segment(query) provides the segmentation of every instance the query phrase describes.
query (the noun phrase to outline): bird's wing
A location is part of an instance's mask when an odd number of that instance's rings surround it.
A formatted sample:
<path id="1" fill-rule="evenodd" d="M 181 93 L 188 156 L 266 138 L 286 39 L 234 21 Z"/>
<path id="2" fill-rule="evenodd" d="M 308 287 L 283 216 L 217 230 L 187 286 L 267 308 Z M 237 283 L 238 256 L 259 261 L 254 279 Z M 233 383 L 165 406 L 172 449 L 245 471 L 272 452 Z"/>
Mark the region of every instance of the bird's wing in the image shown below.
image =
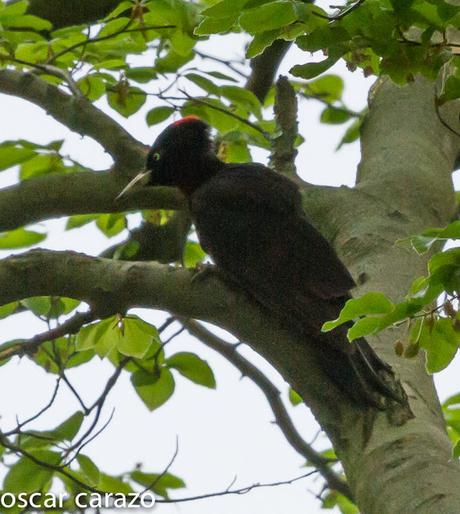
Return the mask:
<path id="1" fill-rule="evenodd" d="M 304 322 L 312 329 L 319 330 L 324 321 L 336 317 L 349 291 L 354 285 L 352 278 L 323 236 L 306 220 L 300 206 L 300 196 L 295 185 L 290 181 L 261 166 L 250 168 L 245 165 L 244 170 L 235 166 L 220 173 L 195 192 L 192 198 L 191 209 L 201 243 L 220 269 L 271 311 L 277 312 L 292 322 Z"/>

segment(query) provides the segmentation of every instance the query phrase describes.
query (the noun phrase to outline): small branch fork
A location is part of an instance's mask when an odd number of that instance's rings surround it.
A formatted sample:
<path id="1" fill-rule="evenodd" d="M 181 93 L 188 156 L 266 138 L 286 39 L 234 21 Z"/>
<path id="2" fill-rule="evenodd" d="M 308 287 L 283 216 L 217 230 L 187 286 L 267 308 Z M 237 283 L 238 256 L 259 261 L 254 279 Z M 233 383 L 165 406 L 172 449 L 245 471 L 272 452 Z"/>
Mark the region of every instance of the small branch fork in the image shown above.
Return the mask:
<path id="1" fill-rule="evenodd" d="M 91 312 L 85 312 L 83 313 L 77 313 L 72 317 L 56 327 L 35 336 L 28 340 L 6 348 L 2 351 L 0 351 L 0 362 L 15 356 L 21 357 L 27 355 L 33 355 L 43 343 L 71 334 L 77 333 L 83 325 L 95 320 L 95 315 Z"/>

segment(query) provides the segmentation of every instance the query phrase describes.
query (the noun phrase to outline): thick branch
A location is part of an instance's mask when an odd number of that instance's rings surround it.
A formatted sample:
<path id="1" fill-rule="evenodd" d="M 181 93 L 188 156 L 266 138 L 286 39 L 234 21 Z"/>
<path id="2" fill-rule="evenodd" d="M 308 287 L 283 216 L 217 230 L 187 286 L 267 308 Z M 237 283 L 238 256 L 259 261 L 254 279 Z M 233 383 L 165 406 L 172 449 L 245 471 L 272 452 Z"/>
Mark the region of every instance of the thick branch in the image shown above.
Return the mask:
<path id="1" fill-rule="evenodd" d="M 10 230 L 28 224 L 52 218 L 77 214 L 116 212 L 144 209 L 184 209 L 186 205 L 183 195 L 176 189 L 163 187 L 147 188 L 128 195 L 118 201 L 114 200 L 128 181 L 124 173 L 106 172 L 53 174 L 22 182 L 8 188 L 0 189 L 0 231 Z M 339 199 L 343 199 L 350 194 L 350 190 L 318 186 L 308 186 L 305 206 L 312 219 L 320 218 L 322 212 Z"/>
<path id="2" fill-rule="evenodd" d="M 4 68 L 0 73 L 0 92 L 19 97 L 34 103 L 42 108 L 55 119 L 79 134 L 89 136 L 99 143 L 113 158 L 120 165 L 124 164 L 139 168 L 143 165 L 145 154 L 145 146 L 136 140 L 113 119 L 101 111 L 84 98 L 78 98 L 65 93 L 55 86 L 48 83 L 31 73 L 24 73 Z"/>
<path id="3" fill-rule="evenodd" d="M 228 289 L 217 278 L 212 276 L 192 281 L 193 271 L 181 268 L 174 268 L 154 263 L 115 261 L 74 253 L 34 250 L 21 255 L 11 256 L 0 262 L 0 304 L 27 297 L 41 295 L 66 296 L 80 299 L 89 303 L 95 316 L 102 317 L 134 307 L 146 307 L 162 309 L 181 317 L 201 319 L 212 322 L 233 332 L 236 336 L 250 344 L 283 372 L 290 383 L 313 407 L 319 408 L 337 420 L 338 405 L 349 405 L 348 400 L 332 387 L 325 392 L 324 383 L 328 383 L 309 351 L 308 342 L 300 342 L 284 331 L 242 293 Z M 309 378 L 308 385 L 300 385 L 305 373 Z"/>
<path id="4" fill-rule="evenodd" d="M 246 84 L 246 88 L 253 92 L 259 100 L 263 103 L 274 81 L 276 73 L 281 62 L 290 47 L 291 43 L 283 40 L 276 40 L 272 45 L 265 49 L 262 54 L 251 60 L 251 74 Z"/>
<path id="5" fill-rule="evenodd" d="M 179 191 L 171 188 L 149 188 L 127 196 L 119 201 L 115 201 L 116 197 L 126 184 L 127 179 L 113 172 L 54 174 L 22 182 L 16 185 L 0 190 L 0 231 L 10 230 L 20 226 L 51 218 L 76 214 L 114 212 L 126 211 L 132 209 L 179 209 L 184 207 L 184 200 Z"/>

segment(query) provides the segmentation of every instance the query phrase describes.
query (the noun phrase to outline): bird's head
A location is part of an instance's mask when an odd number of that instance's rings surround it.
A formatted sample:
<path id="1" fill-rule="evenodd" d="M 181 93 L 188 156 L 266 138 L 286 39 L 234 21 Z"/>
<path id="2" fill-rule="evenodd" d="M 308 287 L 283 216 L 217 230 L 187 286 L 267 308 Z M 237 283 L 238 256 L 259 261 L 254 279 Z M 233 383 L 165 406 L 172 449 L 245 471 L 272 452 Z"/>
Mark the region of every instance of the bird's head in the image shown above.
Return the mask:
<path id="1" fill-rule="evenodd" d="M 117 198 L 122 197 L 136 186 L 167 186 L 178 187 L 186 193 L 190 193 L 207 178 L 208 170 L 207 163 L 216 160 L 212 150 L 212 143 L 210 137 L 210 127 L 196 116 L 187 116 L 169 125 L 156 139 L 147 156 L 145 170 L 137 175 L 122 191 Z"/>

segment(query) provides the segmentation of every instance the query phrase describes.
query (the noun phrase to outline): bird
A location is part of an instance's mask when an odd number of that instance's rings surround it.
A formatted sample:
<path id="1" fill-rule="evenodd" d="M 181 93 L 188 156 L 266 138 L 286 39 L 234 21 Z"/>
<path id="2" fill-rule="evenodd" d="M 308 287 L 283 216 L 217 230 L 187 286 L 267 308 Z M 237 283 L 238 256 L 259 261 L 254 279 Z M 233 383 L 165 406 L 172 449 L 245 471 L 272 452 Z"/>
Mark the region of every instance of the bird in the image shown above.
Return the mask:
<path id="1" fill-rule="evenodd" d="M 347 301 L 351 298 L 350 292 L 355 286 L 354 280 L 329 243 L 307 219 L 301 204 L 301 195 L 297 185 L 287 177 L 259 163 L 224 163 L 215 153 L 210 126 L 197 116 L 190 115 L 175 121 L 161 132 L 148 152 L 145 170 L 139 174 L 124 188 L 119 197 L 132 190 L 134 185 L 177 187 L 186 196 L 199 241 L 206 253 L 211 257 L 220 276 L 231 285 L 243 291 L 264 310 L 275 317 L 281 326 L 308 342 L 319 365 L 331 382 L 357 405 L 380 408 L 388 403 L 385 399 L 401 402 L 400 396 L 390 384 L 394 382 L 392 368 L 379 358 L 363 337 L 350 343 L 347 338 L 347 325 L 340 326 L 326 334 L 321 329 L 326 321 L 336 319 Z"/>

